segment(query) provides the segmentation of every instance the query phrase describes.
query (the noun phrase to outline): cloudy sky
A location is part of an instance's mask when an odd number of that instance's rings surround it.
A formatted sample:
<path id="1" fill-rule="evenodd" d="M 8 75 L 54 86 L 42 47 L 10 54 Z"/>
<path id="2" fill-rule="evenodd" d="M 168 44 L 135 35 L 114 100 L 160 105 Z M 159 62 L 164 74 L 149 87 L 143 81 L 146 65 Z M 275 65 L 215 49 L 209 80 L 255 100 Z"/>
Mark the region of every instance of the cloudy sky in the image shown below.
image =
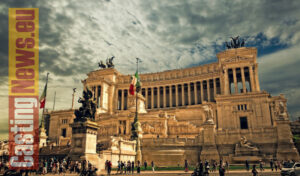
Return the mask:
<path id="1" fill-rule="evenodd" d="M 179 68 L 183 68 L 217 61 L 216 54 L 225 49 L 224 41 L 229 41 L 229 37 L 238 35 L 247 39 L 246 46 L 258 47 L 259 72 L 261 88 L 269 92 L 273 95 L 285 94 L 288 99 L 288 110 L 292 118 L 300 117 L 300 68 L 300 2 L 296 0 L 283 1 L 271 0 L 264 1 L 260 0 L 255 1 L 239 0 L 234 1 L 192 0 L 154 0 L 150 1 L 144 0 L 90 0 L 82 1 L 50 0 L 46 1 L 30 0 L 0 0 L 0 100 L 1 104 L 0 113 L 0 139 L 5 138 L 7 133 L 8 107 L 8 7 L 32 7 L 39 8 L 40 28 L 40 93 L 44 85 L 46 73 L 50 73 L 47 102 L 46 107 L 52 110 L 53 106 L 54 93 L 56 90 L 56 104 L 55 109 L 67 109 L 71 107 L 72 91 L 73 86 L 78 89 L 76 100 L 81 93 L 82 87 L 80 80 L 85 78 L 88 72 L 97 69 L 97 62 L 105 59 L 114 55 L 116 68 L 123 74 L 132 74 L 135 69 L 135 58 L 138 57 L 142 59 L 141 69 L 143 73 L 160 71 Z"/>

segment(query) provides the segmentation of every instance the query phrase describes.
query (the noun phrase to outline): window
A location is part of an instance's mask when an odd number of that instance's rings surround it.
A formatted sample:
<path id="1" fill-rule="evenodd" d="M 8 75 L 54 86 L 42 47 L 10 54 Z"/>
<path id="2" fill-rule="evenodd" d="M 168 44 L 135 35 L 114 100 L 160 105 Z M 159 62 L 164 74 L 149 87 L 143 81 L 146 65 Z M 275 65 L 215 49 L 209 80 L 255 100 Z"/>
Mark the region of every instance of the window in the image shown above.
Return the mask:
<path id="1" fill-rule="evenodd" d="M 247 117 L 240 117 L 240 128 L 243 129 L 248 129 L 248 126 Z"/>
<path id="2" fill-rule="evenodd" d="M 62 119 L 62 124 L 67 124 L 68 123 L 68 119 Z"/>
<path id="3" fill-rule="evenodd" d="M 61 136 L 66 137 L 66 128 L 63 128 L 61 134 Z"/>

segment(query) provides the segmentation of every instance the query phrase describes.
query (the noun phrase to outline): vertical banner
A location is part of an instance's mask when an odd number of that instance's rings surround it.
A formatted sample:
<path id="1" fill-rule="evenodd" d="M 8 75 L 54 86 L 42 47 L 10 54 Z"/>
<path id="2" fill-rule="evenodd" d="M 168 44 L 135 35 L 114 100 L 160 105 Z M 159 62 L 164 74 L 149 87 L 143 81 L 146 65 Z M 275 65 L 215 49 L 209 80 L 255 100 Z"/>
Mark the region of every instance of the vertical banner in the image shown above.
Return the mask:
<path id="1" fill-rule="evenodd" d="M 39 66 L 39 12 L 37 8 L 10 8 L 9 11 L 9 89 L 9 169 L 20 170 L 38 169 L 39 135 L 39 108 L 38 94 Z"/>

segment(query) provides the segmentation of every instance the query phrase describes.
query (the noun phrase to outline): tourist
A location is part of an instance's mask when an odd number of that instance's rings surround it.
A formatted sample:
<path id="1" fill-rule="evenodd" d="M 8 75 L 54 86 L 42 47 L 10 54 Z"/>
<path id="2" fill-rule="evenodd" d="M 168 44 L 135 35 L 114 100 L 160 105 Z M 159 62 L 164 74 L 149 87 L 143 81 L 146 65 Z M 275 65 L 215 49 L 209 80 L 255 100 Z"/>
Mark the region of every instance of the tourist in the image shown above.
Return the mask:
<path id="1" fill-rule="evenodd" d="M 246 170 L 249 171 L 250 168 L 248 160 L 246 160 L 245 163 Z"/>
<path id="2" fill-rule="evenodd" d="M 137 173 L 140 174 L 140 161 L 138 159 L 137 166 Z"/>
<path id="3" fill-rule="evenodd" d="M 118 161 L 118 165 L 117 174 L 121 172 L 121 165 L 120 161 Z"/>
<path id="4" fill-rule="evenodd" d="M 43 162 L 43 169 L 42 173 L 45 174 L 47 174 L 47 161 L 45 159 Z"/>
<path id="5" fill-rule="evenodd" d="M 106 160 L 105 165 L 105 169 L 107 172 L 108 166 L 108 160 Z"/>
<path id="6" fill-rule="evenodd" d="M 272 158 L 270 161 L 270 167 L 273 172 L 274 167 L 273 169 L 273 163 L 274 165 Z"/>
<path id="7" fill-rule="evenodd" d="M 186 159 L 184 164 L 185 170 L 185 172 L 188 172 L 188 163 Z"/>
<path id="8" fill-rule="evenodd" d="M 127 163 L 127 173 L 130 174 L 131 168 L 131 162 L 129 160 Z"/>
<path id="9" fill-rule="evenodd" d="M 199 170 L 199 175 L 203 175 L 203 164 L 201 160 L 200 159 Z"/>
<path id="10" fill-rule="evenodd" d="M 257 176 L 258 173 L 256 169 L 256 165 L 253 165 L 252 170 L 252 172 L 253 176 Z"/>
<path id="11" fill-rule="evenodd" d="M 229 164 L 227 160 L 225 163 L 225 171 L 229 172 Z"/>
<path id="12" fill-rule="evenodd" d="M 147 161 L 145 159 L 144 164 L 144 170 L 148 169 L 147 168 Z"/>
<path id="13" fill-rule="evenodd" d="M 264 171 L 263 165 L 263 161 L 262 163 L 261 159 L 259 163 L 260 171 Z"/>
<path id="14" fill-rule="evenodd" d="M 152 170 L 154 174 L 155 168 L 155 166 L 153 160 L 151 163 Z"/>
<path id="15" fill-rule="evenodd" d="M 219 167 L 219 176 L 225 176 L 225 170 L 223 166 L 221 164 Z"/>
<path id="16" fill-rule="evenodd" d="M 277 162 L 274 162 L 274 167 L 276 172 L 278 168 Z"/>
<path id="17" fill-rule="evenodd" d="M 134 161 L 132 161 L 131 166 L 131 172 L 133 175 L 134 171 L 135 165 Z"/>
<path id="18" fill-rule="evenodd" d="M 111 161 L 108 161 L 107 166 L 107 174 L 110 175 L 111 171 L 112 165 Z"/>

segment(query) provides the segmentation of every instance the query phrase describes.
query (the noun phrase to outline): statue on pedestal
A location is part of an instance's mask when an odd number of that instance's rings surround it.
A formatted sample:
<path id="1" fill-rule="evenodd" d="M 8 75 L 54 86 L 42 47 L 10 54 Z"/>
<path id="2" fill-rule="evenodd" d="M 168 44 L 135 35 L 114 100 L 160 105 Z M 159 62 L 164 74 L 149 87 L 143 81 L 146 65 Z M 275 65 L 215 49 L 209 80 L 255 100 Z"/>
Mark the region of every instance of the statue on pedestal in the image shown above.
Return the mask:
<path id="1" fill-rule="evenodd" d="M 283 102 L 281 101 L 280 100 L 279 107 L 277 109 L 276 114 L 279 120 L 280 119 L 287 119 L 288 118 L 286 110 Z"/>
<path id="2" fill-rule="evenodd" d="M 83 91 L 83 98 L 80 97 L 78 101 L 78 103 L 80 103 L 83 105 L 78 109 L 80 110 L 75 110 L 74 115 L 75 113 L 76 119 L 75 117 L 74 122 L 78 122 L 79 121 L 83 122 L 87 120 L 88 119 L 94 121 L 95 119 L 96 105 L 92 99 L 92 92 L 86 86 L 86 90 Z"/>
<path id="3" fill-rule="evenodd" d="M 206 104 L 202 106 L 205 113 L 205 117 L 206 115 L 205 119 L 205 123 L 207 123 L 214 124 L 213 117 L 213 111 L 211 105 L 207 104 Z"/>

